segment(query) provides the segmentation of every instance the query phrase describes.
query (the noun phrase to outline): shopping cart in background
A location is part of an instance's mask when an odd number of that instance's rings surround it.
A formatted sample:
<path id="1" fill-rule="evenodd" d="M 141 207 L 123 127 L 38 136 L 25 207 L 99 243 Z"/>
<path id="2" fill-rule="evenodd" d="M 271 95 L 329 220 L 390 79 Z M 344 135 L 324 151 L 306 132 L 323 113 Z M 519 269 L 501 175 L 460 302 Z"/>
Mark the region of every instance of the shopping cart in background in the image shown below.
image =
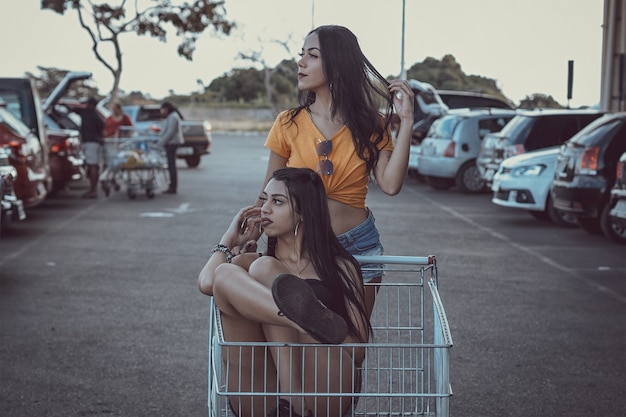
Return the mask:
<path id="1" fill-rule="evenodd" d="M 318 344 L 248 343 L 229 342 L 224 339 L 219 312 L 211 299 L 209 323 L 208 386 L 208 413 L 210 417 L 223 417 L 234 416 L 228 398 L 235 401 L 264 398 L 267 404 L 275 404 L 278 396 L 311 397 L 339 397 L 352 404 L 345 413 L 339 410 L 312 410 L 315 416 L 422 416 L 449 417 L 449 402 L 452 392 L 449 376 L 449 351 L 453 344 L 445 311 L 439 296 L 436 260 L 434 256 L 422 257 L 396 256 L 357 256 L 364 269 L 384 269 L 385 275 L 381 283 L 368 283 L 378 291 L 371 319 L 373 334 L 369 343 L 332 345 Z M 305 392 L 281 393 L 276 389 L 251 390 L 242 389 L 238 380 L 244 371 L 240 369 L 232 369 L 230 358 L 256 351 L 267 361 L 272 360 L 268 349 L 275 346 L 313 350 L 312 356 L 328 355 L 331 349 L 366 349 L 365 359 L 358 368 L 353 364 L 353 375 L 359 375 L 351 383 L 351 392 Z M 266 363 L 256 362 L 253 366 L 274 369 Z M 292 363 L 296 367 L 302 364 Z"/>
<path id="2" fill-rule="evenodd" d="M 139 192 L 144 192 L 148 198 L 153 198 L 157 190 L 163 187 L 167 180 L 167 162 L 163 147 L 158 145 L 158 136 L 138 136 L 131 130 L 127 130 L 119 137 L 105 139 L 105 168 L 99 178 L 101 187 L 106 196 L 110 195 L 111 190 L 118 191 L 125 190 L 129 199 L 134 199 Z"/>

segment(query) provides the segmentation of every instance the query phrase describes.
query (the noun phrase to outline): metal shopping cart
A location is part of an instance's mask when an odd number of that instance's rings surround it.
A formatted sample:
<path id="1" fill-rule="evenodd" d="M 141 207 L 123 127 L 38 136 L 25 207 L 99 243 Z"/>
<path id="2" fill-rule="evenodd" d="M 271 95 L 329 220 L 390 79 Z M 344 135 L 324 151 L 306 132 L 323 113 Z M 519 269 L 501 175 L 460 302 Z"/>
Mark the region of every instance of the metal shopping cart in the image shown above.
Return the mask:
<path id="1" fill-rule="evenodd" d="M 134 136 L 130 137 L 107 138 L 105 142 L 105 153 L 106 167 L 99 178 L 101 187 L 106 196 L 110 195 L 111 190 L 120 191 L 123 187 L 130 199 L 135 199 L 138 193 L 144 191 L 148 198 L 153 198 L 157 189 L 162 188 L 167 178 L 167 163 L 163 148 L 157 144 L 158 136 Z"/>
<path id="2" fill-rule="evenodd" d="M 234 416 L 228 400 L 239 401 L 263 398 L 275 402 L 279 394 L 278 390 L 265 388 L 261 390 L 243 389 L 238 380 L 244 370 L 232 368 L 231 356 L 258 351 L 256 357 L 271 358 L 268 352 L 271 346 L 286 346 L 290 349 L 308 349 L 316 359 L 318 355 L 328 355 L 331 349 L 366 349 L 365 359 L 358 368 L 352 363 L 353 375 L 357 375 L 351 383 L 349 392 L 299 392 L 292 395 L 300 397 L 339 397 L 352 404 L 347 410 L 313 409 L 314 416 L 425 416 L 448 417 L 452 391 L 449 379 L 449 351 L 453 344 L 445 312 L 438 293 L 436 257 L 382 256 L 357 256 L 364 269 L 384 269 L 385 275 L 381 283 L 366 284 L 376 287 L 378 292 L 371 320 L 374 334 L 369 343 L 333 345 L 313 344 L 240 343 L 225 341 L 218 310 L 211 299 L 209 327 L 208 384 L 208 411 L 210 417 Z M 260 361 L 252 365 L 269 369 L 266 362 Z"/>

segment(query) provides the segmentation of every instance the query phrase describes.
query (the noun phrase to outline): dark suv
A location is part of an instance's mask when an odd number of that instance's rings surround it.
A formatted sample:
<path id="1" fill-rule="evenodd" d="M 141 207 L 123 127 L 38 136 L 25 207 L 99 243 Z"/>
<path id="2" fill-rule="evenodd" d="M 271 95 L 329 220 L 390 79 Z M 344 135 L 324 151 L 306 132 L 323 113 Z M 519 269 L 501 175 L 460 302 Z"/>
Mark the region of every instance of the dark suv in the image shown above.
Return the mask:
<path id="1" fill-rule="evenodd" d="M 488 134 L 483 140 L 477 160 L 477 167 L 486 184 L 490 186 L 494 175 L 503 160 L 512 156 L 534 150 L 561 145 L 588 124 L 602 115 L 600 111 L 588 110 L 549 110 L 522 111 L 516 116 L 499 132 Z"/>
<path id="2" fill-rule="evenodd" d="M 614 241 L 626 244 L 626 228 L 613 221 L 611 217 L 610 192 L 615 182 L 617 165 L 620 155 L 626 151 L 626 113 L 610 113 L 593 122 L 563 145 L 560 150 L 557 160 L 557 165 L 551 189 L 553 204 L 556 209 L 574 214 L 581 228 L 592 234 L 604 234 Z"/>

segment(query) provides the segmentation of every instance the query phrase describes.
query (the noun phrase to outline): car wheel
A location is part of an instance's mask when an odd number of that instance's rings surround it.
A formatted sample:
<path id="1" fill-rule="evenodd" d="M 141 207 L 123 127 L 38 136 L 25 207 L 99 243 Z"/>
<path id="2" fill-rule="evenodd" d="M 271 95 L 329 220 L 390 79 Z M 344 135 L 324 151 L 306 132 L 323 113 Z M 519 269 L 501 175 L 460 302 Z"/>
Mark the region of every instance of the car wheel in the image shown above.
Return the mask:
<path id="1" fill-rule="evenodd" d="M 556 225 L 560 227 L 577 227 L 578 225 L 576 218 L 574 214 L 556 209 L 553 204 L 553 200 L 549 194 L 546 203 L 546 209 L 545 211 L 549 219 Z"/>
<path id="2" fill-rule="evenodd" d="M 427 176 L 426 179 L 426 183 L 432 188 L 436 190 L 446 190 L 450 188 L 454 185 L 454 179 L 435 177 Z"/>
<path id="3" fill-rule="evenodd" d="M 198 166 L 200 162 L 200 155 L 193 155 L 191 156 L 186 156 L 185 159 L 188 167 L 190 168 L 194 168 Z"/>
<path id="4" fill-rule="evenodd" d="M 461 167 L 456 177 L 455 182 L 460 191 L 464 193 L 477 193 L 482 192 L 485 188 L 485 184 L 484 180 L 481 176 L 474 159 L 473 161 L 468 162 Z"/>
<path id="5" fill-rule="evenodd" d="M 614 242 L 620 244 L 626 244 L 626 227 L 620 225 L 612 221 L 610 214 L 611 205 L 607 203 L 604 207 L 601 214 L 600 221 L 602 231 L 604 235 Z"/>
<path id="6" fill-rule="evenodd" d="M 582 229 L 591 234 L 596 235 L 602 235 L 603 233 L 599 217 L 577 217 L 577 223 Z"/>

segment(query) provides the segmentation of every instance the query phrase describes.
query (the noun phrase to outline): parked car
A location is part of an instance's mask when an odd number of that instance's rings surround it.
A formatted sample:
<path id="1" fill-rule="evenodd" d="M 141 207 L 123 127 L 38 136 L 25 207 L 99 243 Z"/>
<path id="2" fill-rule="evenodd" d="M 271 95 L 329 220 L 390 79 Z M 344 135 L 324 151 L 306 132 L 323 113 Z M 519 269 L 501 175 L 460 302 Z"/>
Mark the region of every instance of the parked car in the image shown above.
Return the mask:
<path id="1" fill-rule="evenodd" d="M 431 84 L 411 79 L 408 82 L 415 96 L 414 109 L 414 126 L 413 124 L 409 161 L 409 174 L 418 178 L 423 179 L 419 171 L 418 161 L 421 142 L 426 136 L 430 127 L 435 120 L 454 109 L 468 108 L 497 108 L 512 109 L 516 108 L 510 103 L 493 96 L 481 93 L 461 91 L 443 90 L 436 90 Z M 400 122 L 396 120 L 392 125 Z"/>
<path id="2" fill-rule="evenodd" d="M 611 209 L 609 213 L 612 222 L 622 228 L 626 228 L 626 152 L 621 155 L 621 156 L 618 162 L 616 172 L 616 180 L 613 188 L 611 191 L 611 198 L 610 205 Z"/>
<path id="3" fill-rule="evenodd" d="M 66 187 L 68 183 L 82 179 L 85 175 L 84 171 L 85 161 L 81 143 L 80 132 L 75 128 L 67 128 L 58 123 L 47 114 L 45 118 L 49 147 L 49 164 L 53 183 L 49 194 L 51 195 Z"/>
<path id="4" fill-rule="evenodd" d="M 449 110 L 435 89 L 431 84 L 409 78 L 408 82 L 414 94 L 414 122 L 412 130 L 408 170 L 409 175 L 413 176 L 423 181 L 423 177 L 419 174 L 418 161 L 420 147 L 422 142 L 434 120 L 446 114 Z M 399 119 L 392 118 L 392 129 L 397 130 L 399 123 Z"/>
<path id="5" fill-rule="evenodd" d="M 476 160 L 483 137 L 488 133 L 500 131 L 516 114 L 515 110 L 505 109 L 482 109 L 480 110 L 451 110 L 445 115 L 434 121 L 426 137 L 422 142 L 418 158 L 419 173 L 424 176 L 428 185 L 437 190 L 447 189 L 455 185 L 464 193 L 476 193 L 484 190 L 484 182 L 476 167 Z"/>
<path id="6" fill-rule="evenodd" d="M 90 78 L 92 74 L 88 72 L 68 72 L 42 104 L 39 98 L 39 94 L 32 81 L 27 78 L 0 78 L 0 95 L 8 104 L 8 108 L 29 127 L 34 134 L 38 137 L 41 144 L 47 151 L 44 156 L 49 167 L 49 177 L 46 187 L 46 194 L 51 194 L 64 187 L 68 182 L 77 180 L 83 177 L 82 168 L 84 164 L 84 157 L 81 150 L 78 131 L 80 119 L 72 121 L 67 117 L 68 110 L 57 103 L 64 97 L 72 84 Z"/>
<path id="7" fill-rule="evenodd" d="M 541 110 L 522 111 L 499 132 L 487 135 L 484 139 L 477 160 L 477 165 L 480 173 L 487 185 L 491 186 L 494 175 L 497 171 L 501 162 L 505 159 L 515 155 L 534 150 L 560 145 L 570 138 L 588 124 L 603 114 L 597 110 L 567 110 L 539 109 Z"/>
<path id="8" fill-rule="evenodd" d="M 200 162 L 201 156 L 210 153 L 210 148 L 212 141 L 212 129 L 211 125 L 208 121 L 192 120 L 183 120 L 182 123 L 184 142 L 177 150 L 177 157 L 185 160 L 189 167 L 197 167 Z M 150 136 L 155 136 L 160 130 L 161 123 L 164 118 L 160 111 L 160 105 L 156 104 L 148 105 L 133 105 L 123 106 L 123 110 L 132 120 L 136 134 Z"/>
<path id="9" fill-rule="evenodd" d="M 553 203 L 557 209 L 574 214 L 581 228 L 592 234 L 603 234 L 617 242 L 626 244 L 626 227 L 613 221 L 611 216 L 610 193 L 615 181 L 619 156 L 626 151 L 626 112 L 608 114 L 593 122 L 565 143 L 560 149 L 555 174 L 551 188 Z"/>
<path id="10" fill-rule="evenodd" d="M 17 174 L 16 170 L 11 164 L 9 160 L 9 153 L 5 148 L 0 146 L 0 234 L 6 229 L 11 222 L 25 220 L 26 216 L 22 201 L 17 198 L 13 188 L 13 181 Z"/>
<path id="11" fill-rule="evenodd" d="M 13 183 L 15 194 L 23 203 L 25 207 L 34 207 L 41 203 L 47 195 L 50 178 L 49 168 L 46 157 L 47 153 L 39 139 L 25 124 L 6 108 L 6 104 L 0 101 L 0 147 L 4 148 L 7 153 L 10 164 L 15 168 L 16 174 Z"/>
<path id="12" fill-rule="evenodd" d="M 500 165 L 498 170 L 494 176 L 491 188 L 493 193 L 492 202 L 500 206 L 526 210 L 537 219 L 551 221 L 557 226 L 572 227 L 577 225 L 576 218 L 570 213 L 558 210 L 554 207 L 550 193 L 550 189 L 556 168 L 557 157 L 559 152 L 559 147 L 552 147 L 518 155 L 505 159 Z"/>

